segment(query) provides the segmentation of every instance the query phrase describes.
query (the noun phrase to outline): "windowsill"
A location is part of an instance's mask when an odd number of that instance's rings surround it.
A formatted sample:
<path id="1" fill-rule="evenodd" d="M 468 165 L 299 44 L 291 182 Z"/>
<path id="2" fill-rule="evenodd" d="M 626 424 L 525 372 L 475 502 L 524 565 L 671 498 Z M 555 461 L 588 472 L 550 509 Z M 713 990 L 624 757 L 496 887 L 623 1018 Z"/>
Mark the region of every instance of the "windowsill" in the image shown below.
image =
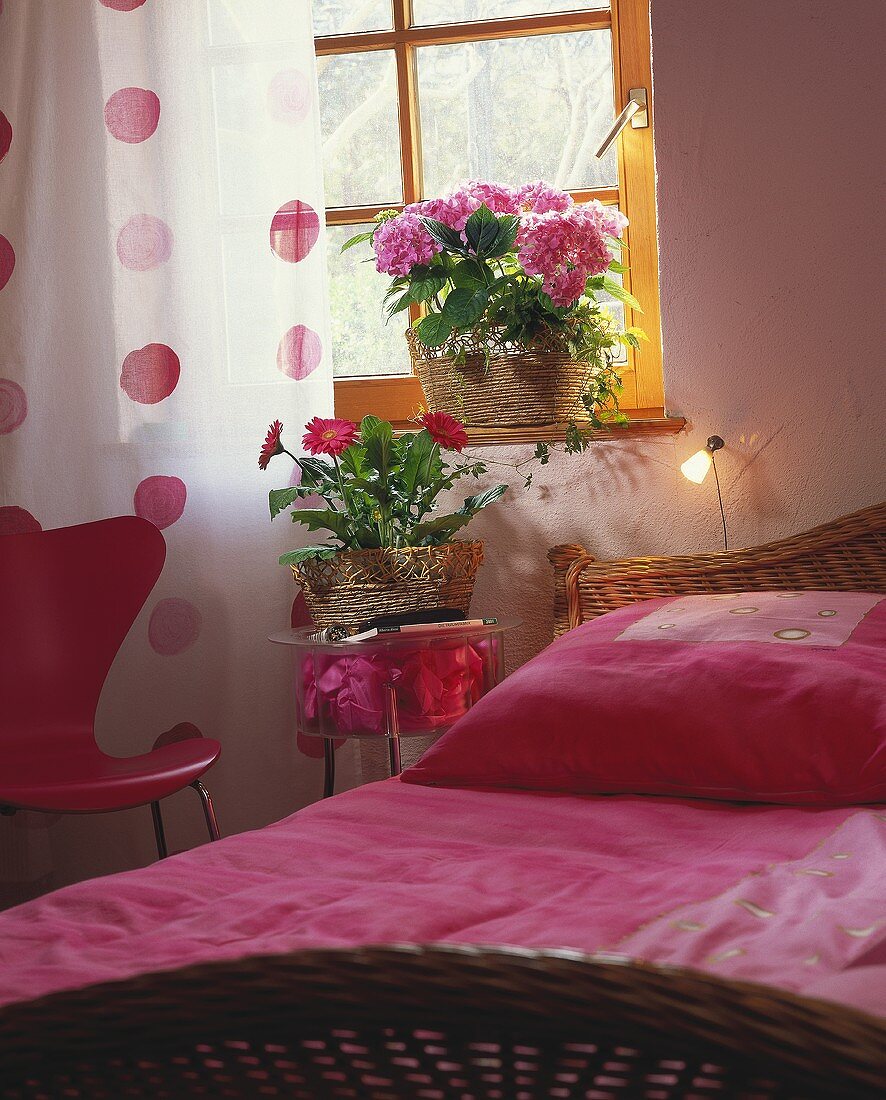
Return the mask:
<path id="1" fill-rule="evenodd" d="M 419 410 L 424 398 L 417 378 L 411 375 L 337 379 L 335 383 L 335 415 L 358 423 L 368 412 L 390 421 L 397 431 L 416 430 L 414 422 L 405 418 Z M 594 439 L 607 440 L 632 439 L 653 435 L 671 435 L 679 433 L 687 425 L 684 417 L 666 416 L 662 407 L 625 410 L 630 423 L 593 433 Z M 559 442 L 565 440 L 566 424 L 557 425 L 479 428 L 467 427 L 471 446 L 533 444 L 539 442 Z"/>
<path id="2" fill-rule="evenodd" d="M 661 414 L 653 415 L 658 410 L 638 410 L 625 425 L 614 425 L 608 429 L 592 431 L 593 440 L 612 441 L 662 435 L 675 435 L 684 429 L 687 423 L 684 417 L 666 416 Z M 513 427 L 467 428 L 470 446 L 513 445 L 533 444 L 537 442 L 560 442 L 566 439 L 566 425 Z"/>

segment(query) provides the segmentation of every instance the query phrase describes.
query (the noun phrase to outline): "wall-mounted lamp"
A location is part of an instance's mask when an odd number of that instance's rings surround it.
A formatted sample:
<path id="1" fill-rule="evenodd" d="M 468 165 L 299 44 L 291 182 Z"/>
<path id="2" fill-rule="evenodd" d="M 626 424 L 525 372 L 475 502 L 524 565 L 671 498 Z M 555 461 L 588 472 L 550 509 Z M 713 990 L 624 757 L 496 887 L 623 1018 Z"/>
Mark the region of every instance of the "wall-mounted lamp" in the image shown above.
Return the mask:
<path id="1" fill-rule="evenodd" d="M 629 123 L 634 128 L 645 128 L 649 126 L 648 109 L 648 96 L 646 88 L 631 88 L 629 92 L 629 98 L 626 105 L 614 122 L 612 127 L 595 153 L 596 159 L 602 159 L 620 134 Z"/>
<path id="2" fill-rule="evenodd" d="M 706 446 L 694 454 L 681 465 L 681 471 L 687 479 L 701 485 L 714 463 L 714 453 L 725 446 L 723 439 L 718 436 L 714 435 L 708 438 Z"/>
<path id="3" fill-rule="evenodd" d="M 681 464 L 680 470 L 687 479 L 697 484 L 701 484 L 705 479 L 709 470 L 713 468 L 723 529 L 724 549 L 729 550 L 726 520 L 714 455 L 716 451 L 721 449 L 725 446 L 723 438 L 713 434 L 708 439 L 705 447 L 694 454 Z"/>

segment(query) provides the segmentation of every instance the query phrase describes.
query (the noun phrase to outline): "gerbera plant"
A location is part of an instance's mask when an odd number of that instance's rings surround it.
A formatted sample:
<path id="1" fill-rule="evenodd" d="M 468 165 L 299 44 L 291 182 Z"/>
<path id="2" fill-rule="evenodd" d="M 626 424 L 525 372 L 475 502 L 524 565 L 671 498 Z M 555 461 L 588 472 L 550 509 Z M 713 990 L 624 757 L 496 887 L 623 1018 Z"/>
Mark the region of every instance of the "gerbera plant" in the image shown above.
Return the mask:
<path id="1" fill-rule="evenodd" d="M 269 492 L 271 519 L 292 506 L 291 519 L 313 531 L 327 531 L 326 542 L 296 549 L 280 557 L 281 564 L 295 564 L 310 558 L 329 558 L 344 550 L 414 546 L 436 546 L 448 541 L 481 510 L 503 496 L 508 487 L 502 483 L 467 498 L 455 512 L 438 514 L 436 498 L 465 477 L 478 478 L 487 472 L 484 463 L 459 457 L 468 440 L 462 423 L 446 413 L 426 413 L 417 420 L 418 431 L 395 438 L 391 424 L 369 415 L 358 425 L 348 420 L 314 417 L 305 427 L 302 443 L 309 456 L 297 458 L 282 443 L 282 422 L 272 422 L 257 462 L 263 470 L 276 455 L 285 454 L 295 461 L 300 473 L 299 484 Z M 297 507 L 299 501 L 319 496 L 325 508 Z"/>
<path id="2" fill-rule="evenodd" d="M 605 300 L 608 296 L 641 311 L 638 301 L 611 276 L 626 271 L 619 259 L 627 219 L 616 209 L 594 201 L 576 206 L 570 194 L 541 182 L 512 187 L 473 180 L 446 197 L 407 205 L 402 212 L 383 211 L 376 216 L 374 228 L 347 241 L 342 250 L 370 241 L 378 272 L 392 277 L 385 301 L 388 319 L 420 302 L 425 313 L 414 326 L 419 340 L 428 348 L 444 347 L 460 362 L 479 346 L 487 350 L 507 346 L 561 350 L 588 367 L 576 418 L 593 427 L 625 418 L 619 411 L 620 382 L 615 366 L 621 345 L 637 347 L 644 334 L 637 327 L 621 331 Z M 566 450 L 580 450 L 587 444 L 588 434 L 573 423 Z"/>

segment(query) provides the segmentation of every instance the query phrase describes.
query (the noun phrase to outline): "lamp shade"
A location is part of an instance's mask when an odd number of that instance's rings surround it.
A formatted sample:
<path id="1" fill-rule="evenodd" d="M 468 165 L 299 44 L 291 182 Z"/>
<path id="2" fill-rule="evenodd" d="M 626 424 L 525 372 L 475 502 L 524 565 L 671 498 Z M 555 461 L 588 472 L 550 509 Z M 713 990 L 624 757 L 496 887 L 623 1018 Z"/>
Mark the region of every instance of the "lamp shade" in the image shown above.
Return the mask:
<path id="1" fill-rule="evenodd" d="M 712 463 L 712 453 L 707 447 L 695 452 L 691 457 L 681 464 L 680 470 L 687 479 L 697 484 L 701 484 L 707 475 Z"/>

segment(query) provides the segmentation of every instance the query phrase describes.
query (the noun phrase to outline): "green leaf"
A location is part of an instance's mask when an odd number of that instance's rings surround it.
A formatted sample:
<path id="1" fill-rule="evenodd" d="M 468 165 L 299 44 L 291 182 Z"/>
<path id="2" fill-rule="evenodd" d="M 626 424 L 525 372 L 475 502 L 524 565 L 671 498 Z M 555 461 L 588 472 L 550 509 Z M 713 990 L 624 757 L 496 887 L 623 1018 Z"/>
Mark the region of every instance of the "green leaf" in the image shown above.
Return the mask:
<path id="1" fill-rule="evenodd" d="M 467 250 L 461 236 L 457 231 L 434 219 L 419 215 L 419 219 L 435 241 L 444 247 L 462 255 L 467 255 Z"/>
<path id="2" fill-rule="evenodd" d="M 512 215 L 504 215 L 498 219 L 499 225 L 498 234 L 486 253 L 489 258 L 498 258 L 504 256 L 513 250 L 520 223 L 519 217 Z"/>
<path id="3" fill-rule="evenodd" d="M 333 547 L 318 545 L 299 548 L 281 555 L 278 564 L 287 565 L 297 564 L 308 559 L 330 559 L 336 556 L 340 551 Z"/>
<path id="4" fill-rule="evenodd" d="M 636 311 L 642 313 L 642 307 L 637 299 L 620 284 L 604 276 L 602 278 L 602 289 L 612 297 L 626 304 Z"/>
<path id="5" fill-rule="evenodd" d="M 610 264 L 608 270 L 611 272 L 618 274 L 624 274 L 627 270 L 626 266 L 617 261 L 613 260 Z"/>
<path id="6" fill-rule="evenodd" d="M 423 344 L 428 347 L 439 347 L 452 335 L 453 327 L 449 320 L 439 314 L 431 313 L 420 320 L 416 326 L 417 335 Z"/>
<path id="7" fill-rule="evenodd" d="M 466 258 L 456 263 L 449 273 L 449 277 L 454 286 L 458 288 L 476 289 L 485 287 L 489 281 L 485 276 L 488 271 L 483 263 L 473 258 Z"/>
<path id="8" fill-rule="evenodd" d="M 447 282 L 447 275 L 427 274 L 412 279 L 406 294 L 410 302 L 418 303 L 428 300 L 443 289 Z"/>
<path id="9" fill-rule="evenodd" d="M 292 521 L 307 526 L 310 531 L 326 529 L 332 532 L 347 545 L 351 543 L 352 539 L 348 517 L 345 513 L 327 509 L 303 509 L 292 512 Z"/>
<path id="10" fill-rule="evenodd" d="M 300 496 L 298 487 L 291 487 L 283 489 L 275 489 L 270 491 L 269 496 L 269 508 L 272 521 L 279 514 L 293 503 Z"/>
<path id="11" fill-rule="evenodd" d="M 344 473 L 349 475 L 354 478 L 360 478 L 364 476 L 366 472 L 366 451 L 364 447 L 358 444 L 354 443 L 345 450 L 340 457 L 340 465 Z"/>
<path id="12" fill-rule="evenodd" d="M 455 288 L 446 298 L 441 316 L 453 327 L 461 329 L 470 327 L 478 321 L 485 311 L 489 296 L 485 288 L 473 290 L 466 288 Z"/>
<path id="13" fill-rule="evenodd" d="M 391 463 L 393 436 L 392 427 L 390 423 L 373 416 L 365 416 L 361 422 L 360 431 L 361 444 L 364 448 L 368 465 L 377 472 L 382 482 L 387 479 Z"/>
<path id="14" fill-rule="evenodd" d="M 466 498 L 462 507 L 457 514 L 464 514 L 470 518 L 485 507 L 501 498 L 508 489 L 508 484 L 498 484 L 476 495 Z"/>
<path id="15" fill-rule="evenodd" d="M 401 312 L 409 307 L 413 300 L 408 291 L 388 307 L 387 314 L 389 319 Z"/>
<path id="16" fill-rule="evenodd" d="M 486 254 L 492 246 L 499 235 L 499 222 L 496 216 L 485 203 L 471 214 L 466 223 L 464 232 L 469 246 L 476 254 Z"/>
<path id="17" fill-rule="evenodd" d="M 455 513 L 448 515 L 440 516 L 416 525 L 411 529 L 410 538 L 417 544 L 437 543 L 439 536 L 448 537 L 468 523 L 473 516 L 468 514 Z"/>
<path id="18" fill-rule="evenodd" d="M 440 462 L 440 453 L 439 448 L 426 429 L 422 429 L 410 439 L 403 463 L 400 478 L 403 494 L 410 500 L 418 489 L 429 485 Z"/>
<path id="19" fill-rule="evenodd" d="M 336 485 L 334 468 L 331 464 L 319 459 L 311 457 L 304 457 L 296 461 L 302 472 L 301 482 L 302 486 L 321 486 L 329 484 Z"/>
<path id="20" fill-rule="evenodd" d="M 374 231 L 371 231 L 358 234 L 350 238 L 343 244 L 340 250 L 341 253 L 356 245 L 372 239 Z"/>

